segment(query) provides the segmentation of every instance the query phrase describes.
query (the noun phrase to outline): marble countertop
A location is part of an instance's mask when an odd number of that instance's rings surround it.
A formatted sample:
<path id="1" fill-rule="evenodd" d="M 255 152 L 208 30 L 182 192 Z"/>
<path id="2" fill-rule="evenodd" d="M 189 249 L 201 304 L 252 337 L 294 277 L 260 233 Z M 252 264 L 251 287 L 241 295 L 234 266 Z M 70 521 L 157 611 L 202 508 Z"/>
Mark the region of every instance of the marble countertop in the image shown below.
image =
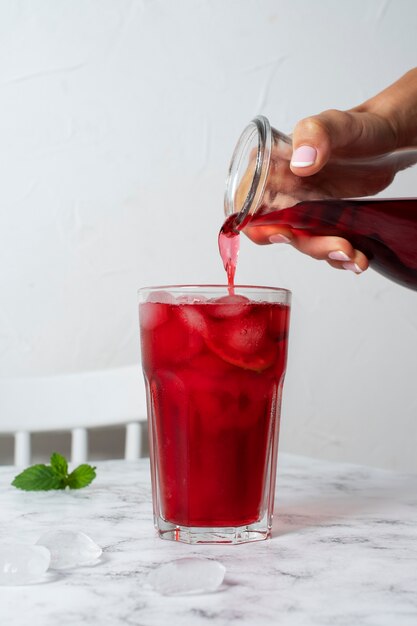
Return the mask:
<path id="1" fill-rule="evenodd" d="M 272 540 L 243 545 L 189 546 L 159 539 L 154 532 L 151 515 L 151 497 L 148 458 L 135 462 L 113 461 L 97 463 L 97 478 L 91 486 L 77 492 L 21 492 L 9 485 L 17 470 L 9 467 L 0 468 L 0 541 L 33 544 L 44 531 L 54 528 L 80 530 L 91 536 L 105 551 L 96 565 L 48 575 L 44 583 L 15 587 L 0 587 L 0 623 L 16 626 L 120 626 L 188 626 L 237 624 L 241 626 L 414 626 L 417 622 L 417 476 L 352 465 L 331 463 L 281 454 L 279 462 L 275 521 Z M 147 574 L 158 565 L 184 556 L 204 556 L 217 559 L 227 568 L 224 583 L 217 592 L 191 596 L 163 597 L 146 585 Z"/>

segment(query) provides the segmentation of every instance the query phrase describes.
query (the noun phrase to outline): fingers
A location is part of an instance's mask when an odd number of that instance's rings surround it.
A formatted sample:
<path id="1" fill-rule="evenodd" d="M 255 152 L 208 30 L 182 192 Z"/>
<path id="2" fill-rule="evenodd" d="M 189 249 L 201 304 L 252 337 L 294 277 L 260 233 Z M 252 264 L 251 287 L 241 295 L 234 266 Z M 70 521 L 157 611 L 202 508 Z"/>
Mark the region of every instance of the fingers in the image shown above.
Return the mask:
<path id="1" fill-rule="evenodd" d="M 344 155 L 354 157 L 385 152 L 393 148 L 396 141 L 392 128 L 386 120 L 376 115 L 358 110 L 347 111 L 329 110 L 318 115 L 306 118 L 297 123 L 293 133 L 293 153 L 290 168 L 297 176 L 309 176 L 319 171 L 327 162 L 332 154 Z"/>
<path id="2" fill-rule="evenodd" d="M 266 224 L 252 228 L 248 225 L 243 231 L 253 242 L 262 245 L 274 243 L 279 244 L 290 244 L 299 251 L 312 257 L 318 260 L 324 260 L 337 269 L 343 269 L 352 271 L 358 275 L 368 268 L 369 262 L 366 256 L 360 251 L 353 248 L 349 241 L 343 238 L 335 236 L 311 236 L 304 230 L 299 230 L 278 224 Z"/>
<path id="3" fill-rule="evenodd" d="M 306 176 L 317 172 L 327 163 L 333 150 L 339 146 L 343 146 L 354 141 L 360 134 L 358 118 L 346 112 L 331 110 L 299 121 L 293 132 L 293 153 L 291 163 L 291 170 L 299 176 Z"/>
<path id="4" fill-rule="evenodd" d="M 352 245 L 345 239 L 339 237 L 329 236 L 310 236 L 306 235 L 305 231 L 286 232 L 284 240 L 281 233 L 276 235 L 272 234 L 269 238 L 270 243 L 289 243 L 299 251 L 312 257 L 318 260 L 326 260 L 333 268 L 349 270 L 356 274 L 360 274 L 368 268 L 369 262 L 367 258 L 361 251 L 354 249 Z"/>

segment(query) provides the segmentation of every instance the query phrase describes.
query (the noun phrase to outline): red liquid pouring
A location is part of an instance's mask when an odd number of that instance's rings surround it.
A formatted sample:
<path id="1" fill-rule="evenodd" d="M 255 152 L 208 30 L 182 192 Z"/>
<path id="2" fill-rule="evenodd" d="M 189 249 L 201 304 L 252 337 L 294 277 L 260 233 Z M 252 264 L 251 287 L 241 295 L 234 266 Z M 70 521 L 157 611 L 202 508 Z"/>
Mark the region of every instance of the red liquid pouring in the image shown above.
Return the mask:
<path id="1" fill-rule="evenodd" d="M 403 199 L 323 200 L 301 202 L 290 208 L 266 212 L 270 209 L 261 206 L 258 211 L 243 228 L 248 237 L 258 244 L 269 244 L 269 236 L 278 231 L 280 226 L 290 227 L 297 236 L 324 235 L 340 236 L 349 240 L 353 247 L 363 252 L 369 260 L 372 268 L 393 281 L 417 291 L 417 198 Z M 236 238 L 235 216 L 230 216 L 224 223 L 219 237 Z M 229 264 L 236 266 L 237 255 L 229 254 Z"/>
<path id="2" fill-rule="evenodd" d="M 219 250 L 227 276 L 229 292 L 232 296 L 234 292 L 234 281 L 240 245 L 240 240 L 239 233 L 234 226 L 235 216 L 233 215 L 226 219 L 219 233 L 218 240 Z"/>

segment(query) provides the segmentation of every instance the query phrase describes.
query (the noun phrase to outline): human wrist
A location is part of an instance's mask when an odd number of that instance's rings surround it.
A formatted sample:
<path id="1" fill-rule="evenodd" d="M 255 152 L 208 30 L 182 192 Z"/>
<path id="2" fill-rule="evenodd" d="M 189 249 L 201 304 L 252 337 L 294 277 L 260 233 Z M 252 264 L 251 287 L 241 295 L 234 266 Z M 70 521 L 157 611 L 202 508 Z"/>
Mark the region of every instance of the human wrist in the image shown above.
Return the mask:
<path id="1" fill-rule="evenodd" d="M 370 114 L 379 118 L 382 123 L 387 126 L 393 138 L 394 148 L 399 148 L 417 144 L 417 67 L 408 72 L 397 81 L 355 109 L 356 111 Z"/>

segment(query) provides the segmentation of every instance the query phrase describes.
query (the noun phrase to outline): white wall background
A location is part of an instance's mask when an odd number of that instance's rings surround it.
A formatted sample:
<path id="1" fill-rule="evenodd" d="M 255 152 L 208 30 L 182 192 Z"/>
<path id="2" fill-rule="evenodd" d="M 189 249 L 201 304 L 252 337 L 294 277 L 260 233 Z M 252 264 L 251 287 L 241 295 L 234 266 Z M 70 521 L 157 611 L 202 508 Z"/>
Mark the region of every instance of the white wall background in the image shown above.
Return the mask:
<path id="1" fill-rule="evenodd" d="M 144 285 L 177 282 L 224 282 L 224 275 L 217 252 L 216 236 L 222 220 L 223 186 L 231 151 L 244 125 L 258 112 L 267 115 L 275 126 L 289 133 L 297 119 L 330 107 L 346 109 L 368 98 L 416 64 L 417 3 L 413 0 L 351 0 L 347 2 L 290 0 L 2 0 L 0 8 L 0 376 L 38 375 L 122 366 L 139 361 L 136 289 Z M 335 271 L 284 246 L 257 247 L 247 240 L 243 242 L 237 281 L 290 287 L 294 294 L 290 355 L 283 409 L 281 450 L 417 471 L 417 292 L 407 291 L 370 271 L 360 277 Z M 389 195 L 417 195 L 416 171 L 398 179 Z"/>

